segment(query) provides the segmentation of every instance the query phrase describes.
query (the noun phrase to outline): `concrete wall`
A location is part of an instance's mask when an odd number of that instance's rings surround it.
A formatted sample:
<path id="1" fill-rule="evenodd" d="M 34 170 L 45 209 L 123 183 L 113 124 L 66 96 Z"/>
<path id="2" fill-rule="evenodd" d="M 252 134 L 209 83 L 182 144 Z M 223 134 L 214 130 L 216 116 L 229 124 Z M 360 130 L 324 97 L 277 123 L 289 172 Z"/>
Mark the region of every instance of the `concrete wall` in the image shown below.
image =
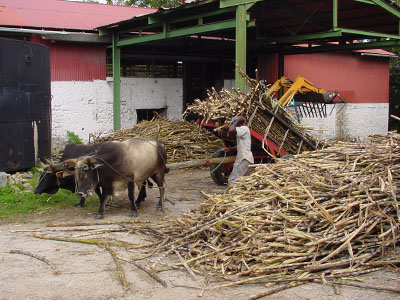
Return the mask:
<path id="1" fill-rule="evenodd" d="M 302 124 L 313 128 L 312 133 L 314 136 L 321 140 L 332 140 L 336 139 L 341 140 L 356 141 L 360 141 L 372 134 L 385 134 L 388 130 L 389 103 L 366 103 L 362 104 L 348 103 L 346 104 L 327 105 L 328 118 L 309 118 L 303 117 L 301 120 Z"/>
<path id="2" fill-rule="evenodd" d="M 79 136 L 84 142 L 88 142 L 91 134 L 97 137 L 107 135 L 113 131 L 113 102 L 112 91 L 113 85 L 111 81 L 99 80 L 86 82 L 80 81 L 54 81 L 51 83 L 52 103 L 52 148 L 58 148 L 63 147 L 68 139 L 66 131 L 70 131 Z M 167 118 L 181 118 L 182 114 L 183 99 L 182 79 L 172 78 L 121 78 L 121 128 L 127 128 L 131 127 L 137 123 L 137 118 L 136 109 L 158 109 L 165 108 Z"/>

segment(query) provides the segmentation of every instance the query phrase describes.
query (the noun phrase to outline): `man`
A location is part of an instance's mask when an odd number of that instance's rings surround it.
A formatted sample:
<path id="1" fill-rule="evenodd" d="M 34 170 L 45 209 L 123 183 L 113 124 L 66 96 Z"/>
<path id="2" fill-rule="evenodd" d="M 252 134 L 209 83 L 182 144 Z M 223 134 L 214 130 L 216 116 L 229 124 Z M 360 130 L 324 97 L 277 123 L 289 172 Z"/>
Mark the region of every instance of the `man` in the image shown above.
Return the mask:
<path id="1" fill-rule="evenodd" d="M 225 147 L 223 150 L 226 152 L 234 150 L 237 150 L 237 154 L 233 168 L 232 172 L 228 179 L 228 185 L 233 184 L 237 178 L 244 176 L 248 171 L 250 164 L 254 163 L 254 159 L 251 150 L 251 136 L 249 127 L 246 126 L 244 116 L 235 116 L 231 121 L 229 126 L 228 135 L 232 136 L 236 136 L 236 142 L 237 142 L 235 147 Z"/>

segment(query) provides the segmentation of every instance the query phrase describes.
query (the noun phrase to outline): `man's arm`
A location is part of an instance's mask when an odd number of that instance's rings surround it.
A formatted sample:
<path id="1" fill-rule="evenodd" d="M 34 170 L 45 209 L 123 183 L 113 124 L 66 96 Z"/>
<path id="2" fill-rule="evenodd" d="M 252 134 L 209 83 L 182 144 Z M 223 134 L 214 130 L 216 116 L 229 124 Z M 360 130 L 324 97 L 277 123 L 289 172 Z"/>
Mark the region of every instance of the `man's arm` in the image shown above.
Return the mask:
<path id="1" fill-rule="evenodd" d="M 237 146 L 234 146 L 230 147 L 225 147 L 221 149 L 225 152 L 236 152 L 237 150 Z"/>
<path id="2" fill-rule="evenodd" d="M 234 123 L 229 126 L 228 135 L 235 136 L 236 136 L 236 128 L 240 123 L 245 121 L 245 120 L 243 116 L 239 116 L 234 122 Z"/>

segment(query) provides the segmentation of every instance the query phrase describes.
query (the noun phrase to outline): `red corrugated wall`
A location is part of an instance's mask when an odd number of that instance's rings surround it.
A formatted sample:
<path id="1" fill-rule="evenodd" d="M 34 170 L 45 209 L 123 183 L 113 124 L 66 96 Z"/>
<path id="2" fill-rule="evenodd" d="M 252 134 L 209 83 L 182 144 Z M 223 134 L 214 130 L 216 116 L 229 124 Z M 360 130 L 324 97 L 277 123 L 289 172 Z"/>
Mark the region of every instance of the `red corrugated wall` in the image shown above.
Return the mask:
<path id="1" fill-rule="evenodd" d="M 350 103 L 389 103 L 389 62 L 387 58 L 382 58 L 371 56 L 361 56 L 358 54 L 326 54 L 292 55 L 285 56 L 284 71 L 285 76 L 293 80 L 300 74 L 312 82 L 315 86 L 330 91 L 337 91 Z M 263 78 L 268 82 L 272 82 L 278 78 L 277 69 L 278 62 L 276 54 L 263 59 L 259 69 L 262 70 Z"/>
<path id="2" fill-rule="evenodd" d="M 32 42 L 43 44 L 50 48 L 51 81 L 81 81 L 104 80 L 106 79 L 106 46 L 92 43 L 82 43 L 62 42 L 58 41 L 52 42 L 43 39 L 39 36 L 32 35 Z"/>

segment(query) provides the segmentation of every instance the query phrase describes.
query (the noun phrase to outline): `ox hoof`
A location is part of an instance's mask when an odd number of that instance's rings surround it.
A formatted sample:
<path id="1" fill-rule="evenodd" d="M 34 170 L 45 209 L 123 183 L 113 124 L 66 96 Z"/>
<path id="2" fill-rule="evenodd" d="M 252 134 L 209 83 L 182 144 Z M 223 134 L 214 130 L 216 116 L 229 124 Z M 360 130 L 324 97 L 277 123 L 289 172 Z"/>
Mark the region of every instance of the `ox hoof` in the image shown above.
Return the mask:
<path id="1" fill-rule="evenodd" d="M 163 212 L 163 207 L 158 207 L 157 205 L 156 211 L 159 212 Z"/>
<path id="2" fill-rule="evenodd" d="M 131 212 L 131 217 L 135 218 L 138 217 L 138 213 L 134 211 Z"/>
<path id="3" fill-rule="evenodd" d="M 95 217 L 95 219 L 103 219 L 104 217 L 104 215 L 102 214 L 96 214 Z"/>

